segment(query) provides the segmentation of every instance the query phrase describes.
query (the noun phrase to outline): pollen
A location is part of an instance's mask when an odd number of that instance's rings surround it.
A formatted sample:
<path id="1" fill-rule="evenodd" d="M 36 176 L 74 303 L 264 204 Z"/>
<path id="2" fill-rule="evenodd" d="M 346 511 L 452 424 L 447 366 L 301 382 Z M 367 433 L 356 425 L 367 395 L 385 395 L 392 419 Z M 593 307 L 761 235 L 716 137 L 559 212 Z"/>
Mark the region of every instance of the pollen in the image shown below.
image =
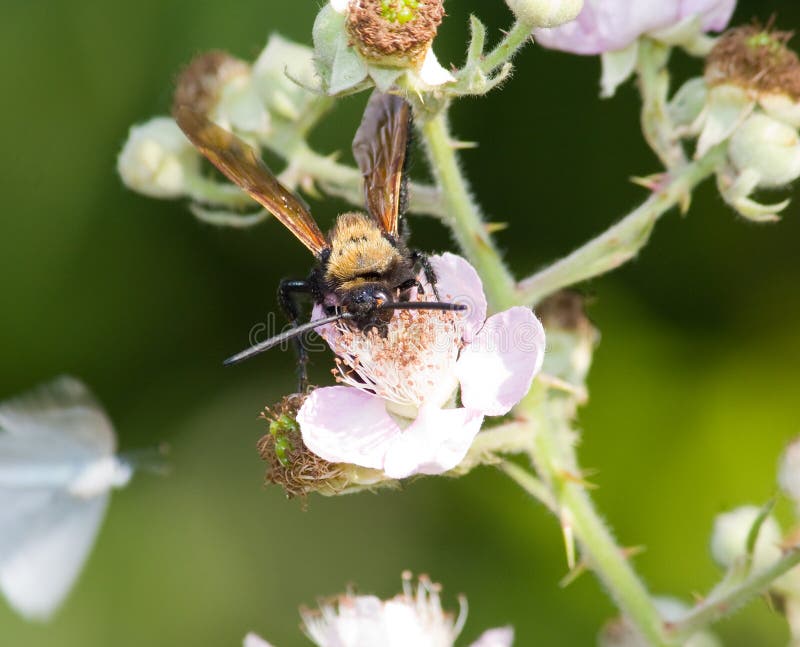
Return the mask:
<path id="1" fill-rule="evenodd" d="M 461 314 L 456 312 L 432 310 L 397 310 L 391 320 L 380 330 L 374 329 L 364 332 L 353 329 L 345 323 L 337 324 L 329 340 L 336 355 L 337 369 L 335 373 L 337 381 L 378 396 L 401 407 L 418 408 L 427 402 L 441 406 L 451 397 L 457 385 L 454 368 L 463 344 Z"/>

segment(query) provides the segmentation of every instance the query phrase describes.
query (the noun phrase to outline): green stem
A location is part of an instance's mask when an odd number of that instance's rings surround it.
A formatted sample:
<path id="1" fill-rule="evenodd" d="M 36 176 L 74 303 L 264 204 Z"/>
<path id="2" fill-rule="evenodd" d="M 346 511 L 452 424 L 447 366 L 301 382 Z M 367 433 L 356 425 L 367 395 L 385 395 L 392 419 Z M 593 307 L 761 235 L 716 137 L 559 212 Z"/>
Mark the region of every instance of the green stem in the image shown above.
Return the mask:
<path id="1" fill-rule="evenodd" d="M 555 514 L 558 514 L 558 506 L 548 488 L 543 482 L 515 463 L 505 461 L 499 466 L 505 473 L 529 494 L 542 503 Z"/>
<path id="2" fill-rule="evenodd" d="M 712 149 L 703 157 L 665 176 L 653 193 L 644 203 L 617 223 L 564 258 L 519 283 L 517 287 L 517 300 L 533 306 L 546 296 L 564 288 L 612 270 L 634 257 L 645 244 L 658 218 L 678 204 L 685 204 L 693 188 L 713 173 L 724 158 L 725 150 L 724 144 Z"/>
<path id="3" fill-rule="evenodd" d="M 363 178 L 360 171 L 353 167 L 339 163 L 331 157 L 317 153 L 304 143 L 298 143 L 291 152 L 285 151 L 279 152 L 284 158 L 291 161 L 291 166 L 297 173 L 308 175 L 318 182 L 324 191 L 342 198 L 355 205 L 364 208 Z M 433 186 L 412 182 L 409 186 L 409 212 L 432 215 L 440 218 L 444 217 L 446 210 L 439 191 Z"/>
<path id="4" fill-rule="evenodd" d="M 495 311 L 507 308 L 516 302 L 513 278 L 503 263 L 500 254 L 486 228 L 479 209 L 472 199 L 469 186 L 461 171 L 451 140 L 444 110 L 423 123 L 421 129 L 431 167 L 441 191 L 446 213 L 444 220 L 450 227 L 459 246 L 467 258 L 475 267 L 481 277 L 490 307 Z"/>
<path id="5" fill-rule="evenodd" d="M 559 406 L 572 409 L 567 398 L 549 396 L 540 385 L 536 385 L 517 407 L 517 411 L 529 421 L 535 440 L 532 456 L 540 477 L 553 493 L 562 527 L 569 528 L 580 548 L 582 557 L 602 582 L 624 615 L 634 623 L 651 646 L 666 646 L 663 622 L 646 588 L 633 569 L 622 548 L 618 546 L 596 510 L 581 478 L 574 450 L 574 436 L 561 412 L 556 411 Z"/>
<path id="6" fill-rule="evenodd" d="M 768 589 L 774 581 L 800 563 L 800 546 L 794 546 L 770 567 L 752 574 L 746 579 L 731 589 L 724 582 L 704 600 L 678 622 L 668 623 L 667 628 L 669 637 L 679 644 L 697 631 L 728 615 Z"/>
<path id="7" fill-rule="evenodd" d="M 234 185 L 215 181 L 201 175 L 189 174 L 186 178 L 186 192 L 191 199 L 204 204 L 209 204 L 232 209 L 253 208 L 257 206 L 246 193 Z"/>
<path id="8" fill-rule="evenodd" d="M 639 43 L 637 61 L 637 73 L 642 100 L 641 121 L 645 139 L 667 169 L 673 169 L 685 165 L 686 161 L 684 150 L 674 134 L 675 130 L 668 113 L 667 104 L 670 76 L 667 67 L 670 51 L 668 46 L 644 37 Z"/>
<path id="9" fill-rule="evenodd" d="M 507 32 L 502 39 L 489 53 L 485 55 L 480 66 L 481 70 L 487 75 L 511 59 L 531 38 L 532 27 L 516 20 L 510 31 Z"/>

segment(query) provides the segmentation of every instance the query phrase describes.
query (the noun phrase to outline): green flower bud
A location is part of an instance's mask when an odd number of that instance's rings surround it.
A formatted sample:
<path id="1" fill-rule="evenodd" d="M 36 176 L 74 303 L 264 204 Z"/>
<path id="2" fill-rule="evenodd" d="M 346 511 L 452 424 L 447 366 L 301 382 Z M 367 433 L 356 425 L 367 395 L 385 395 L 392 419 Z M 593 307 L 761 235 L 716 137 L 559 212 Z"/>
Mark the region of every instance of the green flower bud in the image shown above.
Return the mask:
<path id="1" fill-rule="evenodd" d="M 783 186 L 800 177 L 800 138 L 796 129 L 763 114 L 753 114 L 740 126 L 735 131 L 729 143 L 729 156 L 734 166 L 741 172 L 751 170 L 757 173 L 759 178 L 756 186 L 760 188 L 771 188 Z"/>
<path id="2" fill-rule="evenodd" d="M 506 0 L 507 5 L 519 21 L 532 28 L 552 28 L 574 20 L 580 13 L 583 7 L 583 0 Z"/>
<path id="3" fill-rule="evenodd" d="M 755 506 L 743 506 L 732 511 L 718 515 L 714 522 L 710 547 L 713 558 L 722 567 L 729 568 L 745 559 L 748 539 L 751 531 L 762 513 L 761 509 Z M 752 566 L 755 571 L 759 571 L 780 559 L 782 534 L 777 522 L 773 517 L 767 516 L 761 525 L 752 555 Z"/>
<path id="4" fill-rule="evenodd" d="M 145 123 L 132 127 L 117 161 L 117 170 L 124 184 L 129 188 L 148 196 L 158 198 L 177 198 L 186 194 L 188 176 L 199 174 L 200 156 L 173 120 L 167 117 L 156 117 Z"/>

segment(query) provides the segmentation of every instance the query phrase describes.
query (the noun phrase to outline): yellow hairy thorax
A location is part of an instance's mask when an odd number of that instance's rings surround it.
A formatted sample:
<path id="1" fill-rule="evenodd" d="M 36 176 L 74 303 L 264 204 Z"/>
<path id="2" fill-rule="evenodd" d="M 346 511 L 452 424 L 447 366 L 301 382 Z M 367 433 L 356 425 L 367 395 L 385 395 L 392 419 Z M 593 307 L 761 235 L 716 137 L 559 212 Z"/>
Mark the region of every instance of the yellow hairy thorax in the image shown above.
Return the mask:
<path id="1" fill-rule="evenodd" d="M 354 212 L 340 214 L 330 234 L 331 252 L 327 266 L 326 277 L 342 283 L 349 282 L 358 282 L 359 277 L 366 275 L 383 274 L 401 255 L 391 242 L 384 237 L 381 230 L 372 218 L 365 214 Z"/>

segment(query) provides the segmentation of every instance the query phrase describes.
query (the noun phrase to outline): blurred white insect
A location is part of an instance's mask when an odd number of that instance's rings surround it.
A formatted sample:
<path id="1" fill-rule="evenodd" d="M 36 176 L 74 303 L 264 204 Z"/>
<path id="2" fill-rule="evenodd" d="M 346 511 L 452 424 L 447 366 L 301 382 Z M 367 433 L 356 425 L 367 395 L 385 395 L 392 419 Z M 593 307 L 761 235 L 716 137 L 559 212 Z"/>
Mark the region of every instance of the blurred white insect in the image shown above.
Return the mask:
<path id="1" fill-rule="evenodd" d="M 116 437 L 110 421 L 101 407 L 83 384 L 74 378 L 63 376 L 19 396 L 0 403 L 0 589 L 14 609 L 28 620 L 47 620 L 67 595 L 79 574 L 97 535 L 113 487 L 123 487 L 130 480 L 133 470 L 130 464 L 116 456 Z"/>

